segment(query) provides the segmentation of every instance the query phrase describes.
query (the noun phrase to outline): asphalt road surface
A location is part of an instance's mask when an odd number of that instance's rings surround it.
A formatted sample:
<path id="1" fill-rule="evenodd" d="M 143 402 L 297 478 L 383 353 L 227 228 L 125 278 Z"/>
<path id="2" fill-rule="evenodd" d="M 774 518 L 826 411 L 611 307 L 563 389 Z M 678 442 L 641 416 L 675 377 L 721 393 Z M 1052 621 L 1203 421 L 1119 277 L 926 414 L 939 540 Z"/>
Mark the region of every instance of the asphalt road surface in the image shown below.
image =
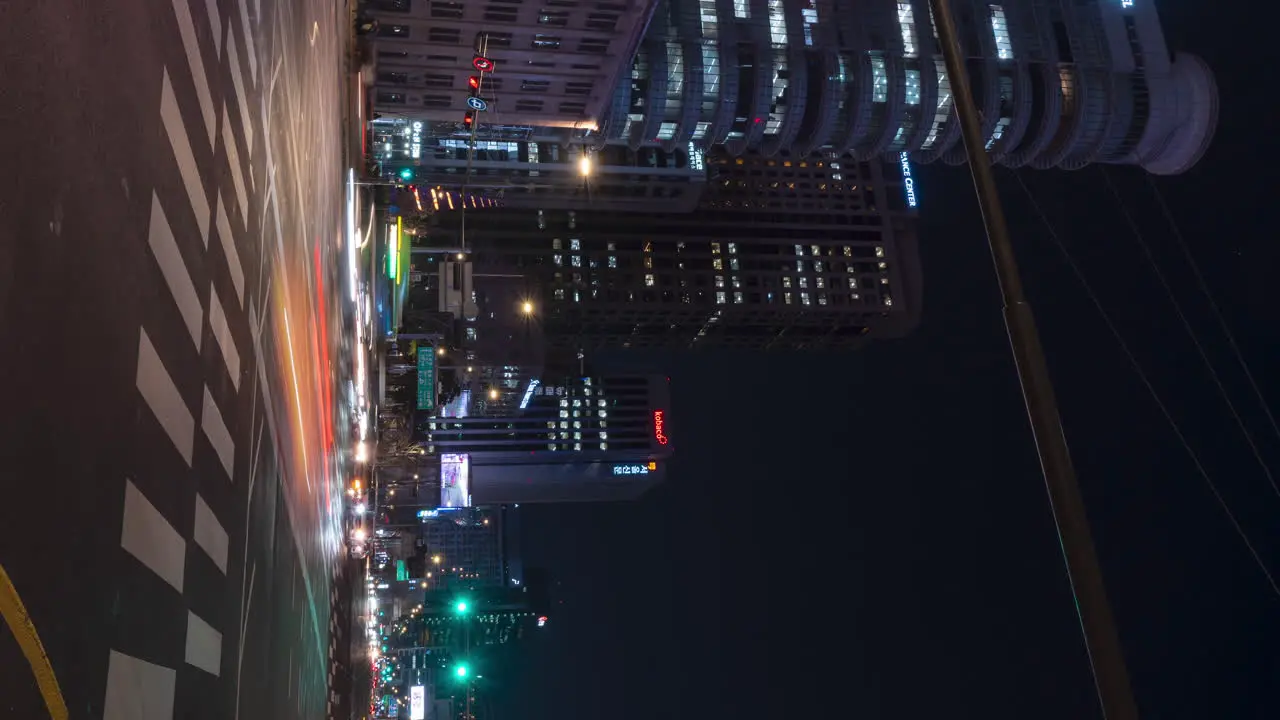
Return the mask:
<path id="1" fill-rule="evenodd" d="M 62 699 L 71 718 L 314 718 L 336 715 L 332 646 L 345 644 L 331 610 L 339 603 L 340 501 L 351 441 L 349 426 L 334 410 L 346 396 L 349 313 L 343 256 L 343 57 L 348 38 L 346 5 L 335 0 L 65 0 L 46 2 L 0 2 L 0 374 L 0 566 L 10 582 L 0 582 L 0 717 L 42 718 Z"/>

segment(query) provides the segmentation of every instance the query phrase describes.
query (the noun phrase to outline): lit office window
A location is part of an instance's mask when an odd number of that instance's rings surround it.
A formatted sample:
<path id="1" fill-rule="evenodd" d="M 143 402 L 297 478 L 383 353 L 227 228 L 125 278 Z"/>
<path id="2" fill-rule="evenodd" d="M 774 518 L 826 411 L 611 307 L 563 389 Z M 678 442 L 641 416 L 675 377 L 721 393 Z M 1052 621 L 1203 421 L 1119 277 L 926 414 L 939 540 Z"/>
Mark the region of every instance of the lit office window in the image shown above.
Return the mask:
<path id="1" fill-rule="evenodd" d="M 726 304 L 726 293 L 723 291 L 716 291 L 716 302 L 719 304 Z"/>
<path id="2" fill-rule="evenodd" d="M 1010 36 L 1008 32 L 1007 20 L 1002 5 L 991 5 L 991 22 L 997 50 L 998 58 L 1002 60 L 1008 60 L 1014 58 Z"/>
<path id="3" fill-rule="evenodd" d="M 736 18 L 749 19 L 750 17 L 750 9 L 749 0 L 734 0 L 734 14 Z"/>
<path id="4" fill-rule="evenodd" d="M 721 258 L 714 258 L 712 262 L 713 268 L 716 270 L 723 270 L 723 262 Z"/>
<path id="5" fill-rule="evenodd" d="M 737 305 L 743 303 L 743 294 L 740 292 L 734 292 L 734 301 Z"/>
<path id="6" fill-rule="evenodd" d="M 886 64 L 884 57 L 872 51 L 871 57 L 871 61 L 873 77 L 873 102 L 883 103 L 887 102 L 887 92 L 888 80 Z"/>
<path id="7" fill-rule="evenodd" d="M 699 0 L 702 35 L 704 38 L 713 39 L 717 36 L 717 27 L 718 17 L 716 9 L 716 0 Z"/>
<path id="8" fill-rule="evenodd" d="M 652 274 L 645 274 L 644 278 L 645 280 L 645 285 L 650 287 L 654 286 L 655 282 L 655 276 Z"/>
<path id="9" fill-rule="evenodd" d="M 731 254 L 736 254 L 737 250 L 736 243 L 728 243 L 728 252 Z"/>
<path id="10" fill-rule="evenodd" d="M 559 254 L 553 254 L 553 260 L 554 264 L 558 266 L 563 266 L 563 256 Z"/>
<path id="11" fill-rule="evenodd" d="M 908 58 L 916 57 L 917 53 L 915 39 L 914 12 L 910 3 L 899 1 L 897 5 L 898 20 L 903 43 L 904 56 Z"/>
<path id="12" fill-rule="evenodd" d="M 782 0 L 769 0 L 768 5 L 771 40 L 775 46 L 787 46 L 787 29 Z"/>
<path id="13" fill-rule="evenodd" d="M 617 257 L 612 255 L 608 257 L 608 268 L 617 268 Z"/>
<path id="14" fill-rule="evenodd" d="M 851 276 L 848 280 L 848 287 L 851 289 L 857 289 L 857 279 Z"/>
<path id="15" fill-rule="evenodd" d="M 813 25 L 817 24 L 819 20 L 818 9 L 817 11 L 816 0 L 806 0 L 807 7 L 802 8 L 801 13 L 804 26 L 804 37 L 806 46 L 813 46 L 812 29 Z"/>
<path id="16" fill-rule="evenodd" d="M 725 285 L 724 276 L 718 274 L 715 278 L 715 287 L 719 288 L 723 288 Z"/>
<path id="17" fill-rule="evenodd" d="M 909 69 L 905 71 L 905 103 L 908 105 L 920 105 L 921 83 L 919 70 Z"/>
<path id="18" fill-rule="evenodd" d="M 581 243 L 580 239 L 575 238 L 570 240 L 570 249 L 576 251 L 581 249 Z"/>
<path id="19" fill-rule="evenodd" d="M 811 301 L 809 293 L 805 292 L 800 293 L 801 297 L 801 301 L 803 305 L 807 306 L 811 304 Z"/>
<path id="20" fill-rule="evenodd" d="M 788 292 L 784 292 L 784 304 L 792 304 L 792 293 Z"/>

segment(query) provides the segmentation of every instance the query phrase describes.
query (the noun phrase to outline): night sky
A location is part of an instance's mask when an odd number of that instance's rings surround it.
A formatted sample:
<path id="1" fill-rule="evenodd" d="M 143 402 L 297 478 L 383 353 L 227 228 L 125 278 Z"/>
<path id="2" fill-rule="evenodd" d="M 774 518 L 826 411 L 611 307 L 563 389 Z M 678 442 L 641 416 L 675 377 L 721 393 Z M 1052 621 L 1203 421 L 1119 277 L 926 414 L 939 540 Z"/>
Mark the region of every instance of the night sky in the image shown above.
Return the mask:
<path id="1" fill-rule="evenodd" d="M 640 367 L 654 360 L 671 375 L 674 396 L 669 432 L 678 448 L 667 483 L 635 504 L 527 507 L 526 562 L 553 568 L 565 599 L 544 631 L 518 648 L 509 665 L 488 676 L 502 718 L 575 720 L 715 717 L 967 718 L 1072 719 L 1098 717 L 1090 676 L 1004 332 L 998 295 L 966 168 L 919 167 L 925 300 L 922 326 L 908 340 L 880 342 L 854 354 L 708 354 L 622 357 Z M 1012 173 L 999 173 L 1030 297 L 1038 317 L 1139 703 L 1146 718 L 1280 718 L 1280 601 L 1051 239 Z M 1130 168 L 1091 168 L 1074 173 L 1024 171 L 1027 183 L 1268 567 L 1280 574 L 1280 499 L 1242 436 L 1106 183 L 1110 178 L 1177 296 L 1265 460 L 1280 473 L 1280 441 L 1245 379 L 1143 174 Z M 1202 55 L 1217 74 L 1222 102 L 1219 132 L 1207 158 L 1188 175 L 1157 181 L 1266 398 L 1280 398 L 1279 335 L 1272 295 L 1280 256 L 1269 220 L 1278 144 L 1266 129 L 1275 110 L 1263 48 L 1276 45 L 1267 27 L 1219 3 L 1161 3 L 1170 46 Z"/>

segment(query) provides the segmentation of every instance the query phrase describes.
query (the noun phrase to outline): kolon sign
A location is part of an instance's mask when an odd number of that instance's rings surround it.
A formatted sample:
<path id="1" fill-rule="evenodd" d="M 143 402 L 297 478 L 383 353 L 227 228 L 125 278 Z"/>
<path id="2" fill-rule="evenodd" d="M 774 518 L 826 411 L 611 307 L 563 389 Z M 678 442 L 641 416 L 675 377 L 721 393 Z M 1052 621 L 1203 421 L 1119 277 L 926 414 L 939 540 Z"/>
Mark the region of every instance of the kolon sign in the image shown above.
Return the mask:
<path id="1" fill-rule="evenodd" d="M 665 433 L 665 411 L 656 409 L 653 413 L 654 431 L 654 436 L 657 442 L 662 445 L 668 444 L 669 440 Z"/>

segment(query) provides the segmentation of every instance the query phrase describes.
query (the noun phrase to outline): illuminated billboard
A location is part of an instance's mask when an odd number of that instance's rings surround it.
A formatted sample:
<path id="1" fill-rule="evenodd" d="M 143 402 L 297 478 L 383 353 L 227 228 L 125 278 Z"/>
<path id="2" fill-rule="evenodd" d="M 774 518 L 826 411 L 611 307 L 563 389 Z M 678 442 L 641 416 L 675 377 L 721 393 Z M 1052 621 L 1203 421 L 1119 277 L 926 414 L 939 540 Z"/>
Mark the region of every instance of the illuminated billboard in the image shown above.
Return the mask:
<path id="1" fill-rule="evenodd" d="M 469 487 L 470 471 L 469 454 L 461 454 L 445 453 L 440 456 L 441 469 L 440 474 L 441 497 L 440 504 L 441 508 L 462 507 L 469 507 L 471 503 Z"/>
<path id="2" fill-rule="evenodd" d="M 636 463 L 616 464 L 612 466 L 612 475 L 646 475 L 656 471 L 657 467 L 657 463 L 652 461 L 645 463 Z"/>
<path id="3" fill-rule="evenodd" d="M 410 688 L 410 720 L 424 720 L 425 716 L 425 687 L 415 685 Z"/>

